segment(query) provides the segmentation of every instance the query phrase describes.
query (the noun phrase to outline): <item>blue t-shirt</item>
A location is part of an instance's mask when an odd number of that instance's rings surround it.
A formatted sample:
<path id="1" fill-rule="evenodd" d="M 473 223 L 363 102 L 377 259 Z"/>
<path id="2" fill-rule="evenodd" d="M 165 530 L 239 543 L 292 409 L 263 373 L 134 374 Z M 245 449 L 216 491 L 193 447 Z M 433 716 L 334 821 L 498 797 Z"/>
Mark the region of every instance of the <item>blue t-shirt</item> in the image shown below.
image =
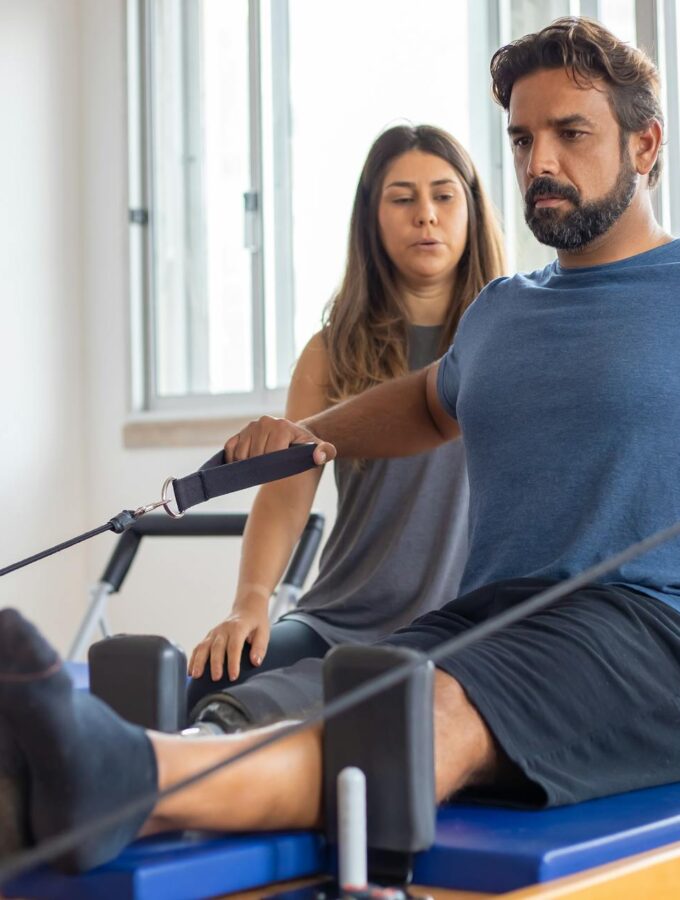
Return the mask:
<path id="1" fill-rule="evenodd" d="M 444 408 L 460 422 L 467 451 L 470 483 L 470 550 L 460 592 L 512 577 L 567 578 L 680 519 L 680 239 L 611 265 L 565 269 L 555 262 L 532 274 L 496 279 L 486 287 L 462 318 L 454 343 L 439 365 L 438 393 Z M 676 539 L 602 577 L 602 583 L 625 585 L 680 607 L 680 540 Z"/>

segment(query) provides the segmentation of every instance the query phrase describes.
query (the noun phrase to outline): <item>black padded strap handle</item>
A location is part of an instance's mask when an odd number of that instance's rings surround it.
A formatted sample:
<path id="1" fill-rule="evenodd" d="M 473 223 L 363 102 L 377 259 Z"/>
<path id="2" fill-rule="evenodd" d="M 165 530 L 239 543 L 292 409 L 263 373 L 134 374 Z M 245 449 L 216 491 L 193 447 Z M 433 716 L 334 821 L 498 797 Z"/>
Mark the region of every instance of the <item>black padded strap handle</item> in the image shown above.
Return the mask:
<path id="1" fill-rule="evenodd" d="M 196 472 L 182 478 L 173 480 L 172 485 L 179 513 L 184 513 L 187 509 L 211 499 L 236 491 L 298 474 L 315 467 L 313 456 L 315 444 L 308 443 L 294 445 L 284 450 L 269 453 L 246 460 L 225 464 L 223 450 L 210 459 Z"/>

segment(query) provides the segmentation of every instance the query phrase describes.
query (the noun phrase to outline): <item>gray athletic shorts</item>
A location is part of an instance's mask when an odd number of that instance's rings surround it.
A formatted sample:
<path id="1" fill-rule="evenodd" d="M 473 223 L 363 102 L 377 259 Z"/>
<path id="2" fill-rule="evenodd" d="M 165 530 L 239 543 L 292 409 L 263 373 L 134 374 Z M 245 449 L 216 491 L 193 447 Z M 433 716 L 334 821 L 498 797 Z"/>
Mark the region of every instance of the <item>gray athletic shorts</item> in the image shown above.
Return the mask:
<path id="1" fill-rule="evenodd" d="M 578 802 L 591 798 L 680 780 L 680 614 L 666 604 L 635 591 L 614 585 L 592 585 L 571 595 L 551 607 L 437 662 L 437 666 L 458 680 L 520 776 L 474 794 L 493 801 L 541 807 Z M 492 584 L 468 594 L 424 616 L 381 643 L 406 646 L 425 652 L 528 598 L 553 582 L 521 579 Z"/>

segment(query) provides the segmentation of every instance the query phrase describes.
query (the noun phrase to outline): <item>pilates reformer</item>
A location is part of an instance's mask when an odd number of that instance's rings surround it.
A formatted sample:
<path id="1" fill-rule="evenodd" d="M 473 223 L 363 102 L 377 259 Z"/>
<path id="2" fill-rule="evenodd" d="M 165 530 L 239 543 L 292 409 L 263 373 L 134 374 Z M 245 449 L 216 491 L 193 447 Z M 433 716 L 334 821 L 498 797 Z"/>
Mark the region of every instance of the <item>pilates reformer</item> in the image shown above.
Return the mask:
<path id="1" fill-rule="evenodd" d="M 90 590 L 89 603 L 67 655 L 67 659 L 76 660 L 82 655 L 98 624 L 103 637 L 109 637 L 111 633 L 106 614 L 109 598 L 120 591 L 140 546 L 142 537 L 203 537 L 207 536 L 234 537 L 242 535 L 247 519 L 246 513 L 207 513 L 173 520 L 161 514 L 152 514 L 135 520 L 119 538 L 99 580 Z M 276 590 L 270 606 L 270 619 L 275 622 L 282 614 L 295 606 L 321 541 L 325 517 L 318 513 L 311 513 L 283 578 Z"/>
<path id="2" fill-rule="evenodd" d="M 596 900 L 663 900 L 677 897 L 680 891 L 680 785 L 668 785 L 540 812 L 453 803 L 438 810 L 433 836 L 425 823 L 425 839 L 433 839 L 432 846 L 412 854 L 414 891 L 452 900 L 473 900 L 500 895 L 506 900 L 535 897 L 575 897 Z M 91 872 L 73 877 L 43 868 L 4 886 L 5 896 L 36 900 L 182 900 L 228 894 L 255 897 L 280 894 L 284 900 L 313 900 L 318 895 L 306 885 L 313 878 L 323 884 L 338 867 L 333 828 L 325 836 L 311 831 L 245 835 L 174 834 L 137 841 L 113 861 Z M 410 702 L 397 704 L 417 717 L 427 709 L 422 690 L 414 690 Z M 427 743 L 427 723 L 414 718 L 411 723 L 422 745 Z M 69 665 L 85 690 L 87 677 L 85 664 Z M 343 765 L 353 745 L 343 744 L 333 766 Z M 387 863 L 399 862 L 400 853 L 378 860 L 383 878 Z M 358 723 L 337 721 L 338 727 L 351 734 Z M 362 648 L 344 648 L 343 652 L 362 655 Z M 419 812 L 428 812 L 422 791 Z M 326 777 L 325 791 L 331 791 L 331 776 Z M 369 795 L 369 822 L 374 798 Z M 382 747 L 393 744 L 382 735 Z M 378 706 L 383 713 L 388 704 L 381 702 Z M 396 794 L 392 783 L 387 794 Z"/>
<path id="3" fill-rule="evenodd" d="M 48 846 L 26 851 L 18 864 L 0 866 L 0 876 L 6 896 L 30 898 L 196 898 L 258 889 L 256 896 L 262 896 L 265 884 L 333 872 L 338 834 L 334 814 L 336 777 L 348 766 L 359 766 L 368 778 L 368 876 L 377 880 L 403 882 L 411 869 L 414 882 L 451 898 L 492 894 L 519 897 L 659 898 L 680 896 L 680 785 L 672 784 L 540 812 L 453 804 L 434 814 L 431 696 L 433 664 L 437 658 L 534 612 L 616 566 L 680 534 L 680 522 L 652 536 L 435 649 L 427 656 L 394 648 L 336 647 L 324 665 L 324 710 L 233 758 L 230 762 L 316 722 L 324 721 L 324 794 L 327 813 L 327 836 L 302 832 L 251 836 L 167 836 L 138 840 L 113 861 L 89 873 L 75 877 L 41 869 L 7 882 L 8 873 L 51 858 Z M 558 880 L 582 871 L 591 872 L 582 878 Z M 308 896 L 330 896 L 326 887 Z M 79 836 L 75 831 L 66 837 L 74 845 Z M 365 886 L 359 885 L 358 896 L 368 896 Z"/>

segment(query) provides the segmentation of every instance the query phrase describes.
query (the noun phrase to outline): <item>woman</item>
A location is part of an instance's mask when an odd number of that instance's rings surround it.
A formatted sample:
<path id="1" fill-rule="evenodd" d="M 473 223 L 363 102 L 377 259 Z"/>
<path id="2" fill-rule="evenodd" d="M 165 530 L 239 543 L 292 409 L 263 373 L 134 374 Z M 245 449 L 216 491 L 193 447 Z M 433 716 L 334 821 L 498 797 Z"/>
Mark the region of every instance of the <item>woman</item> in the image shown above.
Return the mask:
<path id="1" fill-rule="evenodd" d="M 335 463 L 338 503 L 336 522 L 321 556 L 318 578 L 296 607 L 269 628 L 268 603 L 309 515 L 322 469 L 260 487 L 245 530 L 237 592 L 231 614 L 195 648 L 190 661 L 189 708 L 208 695 L 232 686 L 259 671 L 290 665 L 301 658 L 321 657 L 336 643 L 374 641 L 455 596 L 467 551 L 467 480 L 462 442 L 458 440 L 433 452 L 403 459 Z M 370 150 L 358 184 L 351 219 L 347 265 L 342 284 L 327 312 L 323 329 L 308 342 L 295 368 L 288 393 L 286 419 L 301 420 L 385 380 L 428 365 L 448 348 L 463 312 L 487 282 L 503 273 L 504 261 L 500 230 L 469 155 L 454 138 L 436 127 L 394 126 L 379 136 Z"/>

